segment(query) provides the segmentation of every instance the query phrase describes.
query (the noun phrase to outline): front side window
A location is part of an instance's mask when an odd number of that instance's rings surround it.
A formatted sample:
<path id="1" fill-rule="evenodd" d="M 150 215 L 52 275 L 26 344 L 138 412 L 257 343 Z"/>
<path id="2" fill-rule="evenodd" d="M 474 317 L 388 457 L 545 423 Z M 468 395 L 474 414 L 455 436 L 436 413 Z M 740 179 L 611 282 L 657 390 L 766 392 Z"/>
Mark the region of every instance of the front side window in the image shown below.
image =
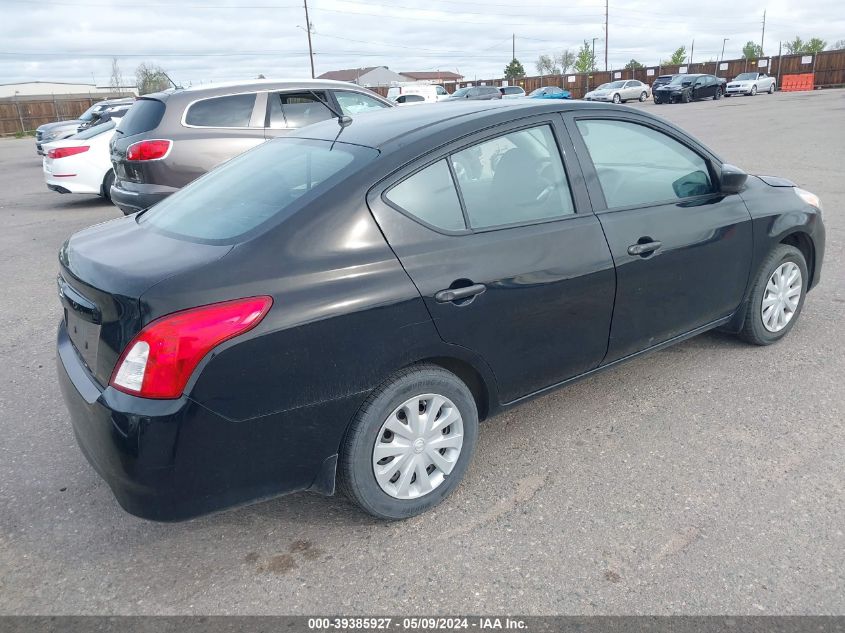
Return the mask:
<path id="1" fill-rule="evenodd" d="M 394 205 L 432 226 L 453 231 L 462 230 L 466 228 L 457 192 L 446 159 L 437 162 L 415 173 L 386 192 L 384 197 Z"/>
<path id="2" fill-rule="evenodd" d="M 608 208 L 615 208 L 661 202 L 707 194 L 715 191 L 706 162 L 701 156 L 668 135 L 640 124 L 616 120 L 585 119 L 577 121 L 577 125 L 595 167 Z"/>
<path id="3" fill-rule="evenodd" d="M 482 228 L 551 219 L 574 213 L 574 209 L 568 183 L 554 137 L 548 125 L 509 133 L 458 152 L 451 156 L 452 164 L 465 205 L 471 228 Z"/>
<path id="4" fill-rule="evenodd" d="M 324 95 L 320 93 L 272 93 L 268 94 L 269 112 L 269 128 L 274 129 L 295 129 L 324 120 L 330 119 L 334 116 L 324 102 Z"/>
<path id="5" fill-rule="evenodd" d="M 447 95 L 448 95 L 448 93 L 444 87 L 439 85 L 437 85 L 436 87 L 435 85 L 436 94 L 440 96 Z"/>
<path id="6" fill-rule="evenodd" d="M 194 103 L 189 108 L 185 117 L 185 123 L 192 126 L 203 127 L 248 127 L 257 95 L 253 93 L 203 99 Z"/>
<path id="7" fill-rule="evenodd" d="M 335 95 L 342 112 L 346 115 L 353 115 L 364 112 L 389 107 L 382 102 L 367 95 L 355 92 L 337 91 Z"/>

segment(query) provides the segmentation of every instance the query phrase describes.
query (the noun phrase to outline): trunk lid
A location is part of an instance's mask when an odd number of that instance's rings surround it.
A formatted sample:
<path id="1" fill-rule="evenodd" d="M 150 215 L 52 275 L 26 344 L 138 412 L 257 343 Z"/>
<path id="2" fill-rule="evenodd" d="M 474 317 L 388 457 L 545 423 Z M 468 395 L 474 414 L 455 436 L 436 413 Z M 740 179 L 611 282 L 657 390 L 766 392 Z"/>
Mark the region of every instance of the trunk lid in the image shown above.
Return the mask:
<path id="1" fill-rule="evenodd" d="M 76 233 L 65 242 L 59 253 L 60 270 L 57 278 L 58 292 L 64 311 L 63 318 L 72 342 L 95 379 L 103 386 L 107 385 L 120 353 L 150 318 L 141 313 L 140 298 L 145 291 L 163 280 L 222 258 L 232 249 L 231 245 L 209 245 L 175 239 L 138 224 L 133 216 L 97 225 Z"/>

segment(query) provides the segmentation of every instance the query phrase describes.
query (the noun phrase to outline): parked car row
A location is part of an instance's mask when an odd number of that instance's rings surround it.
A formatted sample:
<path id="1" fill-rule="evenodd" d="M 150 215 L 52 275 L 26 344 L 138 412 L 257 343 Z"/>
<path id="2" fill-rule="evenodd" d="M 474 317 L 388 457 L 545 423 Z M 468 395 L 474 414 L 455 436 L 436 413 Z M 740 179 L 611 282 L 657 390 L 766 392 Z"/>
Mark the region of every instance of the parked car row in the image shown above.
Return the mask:
<path id="1" fill-rule="evenodd" d="M 39 126 L 36 130 L 36 150 L 39 155 L 44 155 L 43 144 L 68 138 L 84 130 L 114 118 L 117 119 L 122 117 L 133 103 L 135 98 L 126 98 L 105 100 L 95 103 L 76 119 L 59 121 Z"/>
<path id="2" fill-rule="evenodd" d="M 730 82 L 725 79 L 709 74 L 684 74 L 662 75 L 657 78 L 651 86 L 655 104 L 680 102 L 685 103 L 695 100 L 710 98 L 718 100 L 724 96 L 745 95 L 754 96 L 760 92 L 766 92 L 772 95 L 776 90 L 776 78 L 770 76 L 765 73 L 751 72 L 740 74 Z"/>

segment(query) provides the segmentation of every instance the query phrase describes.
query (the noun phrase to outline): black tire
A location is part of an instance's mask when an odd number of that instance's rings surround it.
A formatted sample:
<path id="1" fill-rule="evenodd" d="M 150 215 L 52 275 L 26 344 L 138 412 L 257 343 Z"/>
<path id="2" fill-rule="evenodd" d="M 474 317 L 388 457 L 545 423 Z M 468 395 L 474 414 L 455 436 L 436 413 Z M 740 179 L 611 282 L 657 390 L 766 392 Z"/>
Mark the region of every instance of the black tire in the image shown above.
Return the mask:
<path id="1" fill-rule="evenodd" d="M 774 82 L 773 82 L 768 90 L 768 94 L 774 94 L 774 93 L 776 90 L 776 86 Z"/>
<path id="2" fill-rule="evenodd" d="M 425 512 L 442 502 L 462 480 L 474 452 L 478 433 L 478 413 L 474 398 L 467 386 L 453 374 L 436 365 L 417 365 L 399 371 L 371 394 L 351 423 L 340 451 L 337 476 L 339 490 L 366 512 L 378 518 L 389 520 L 405 519 Z M 401 404 L 413 396 L 429 393 L 444 395 L 453 402 L 461 415 L 463 424 L 463 444 L 455 465 L 442 483 L 430 492 L 414 499 L 398 499 L 386 493 L 377 483 L 372 462 L 374 446 L 385 420 Z"/>
<path id="3" fill-rule="evenodd" d="M 689 91 L 684 91 L 681 97 L 681 101 L 684 103 L 689 103 L 691 100 L 691 96 Z"/>
<path id="4" fill-rule="evenodd" d="M 622 101 L 621 97 L 618 93 L 613 95 L 612 100 L 614 104 L 620 104 Z"/>
<path id="5" fill-rule="evenodd" d="M 722 90 L 721 88 L 717 88 L 716 94 L 713 96 L 714 100 L 719 100 L 721 99 L 723 95 Z"/>
<path id="6" fill-rule="evenodd" d="M 640 102 L 644 102 L 647 100 L 648 96 L 647 92 L 645 91 L 643 91 L 640 96 L 639 99 Z"/>
<path id="7" fill-rule="evenodd" d="M 749 94 L 749 96 L 755 96 L 757 93 L 757 86 L 755 85 L 753 85 L 751 90 Z"/>
<path id="8" fill-rule="evenodd" d="M 657 105 L 659 105 L 663 103 L 659 98 L 655 97 L 654 98 L 654 103 Z"/>
<path id="9" fill-rule="evenodd" d="M 111 202 L 110 189 L 114 182 L 115 178 L 115 174 L 112 168 L 106 175 L 103 182 L 102 187 L 102 191 L 101 196 L 106 200 Z"/>
<path id="10" fill-rule="evenodd" d="M 761 265 L 747 299 L 745 307 L 746 313 L 742 329 L 739 334 L 740 338 L 754 345 L 769 345 L 778 341 L 786 336 L 800 317 L 804 302 L 809 281 L 807 264 L 801 251 L 792 246 L 780 244 L 770 252 Z M 798 267 L 802 277 L 801 293 L 797 307 L 792 317 L 779 332 L 771 332 L 764 326 L 761 312 L 763 296 L 769 279 L 777 268 L 787 262 L 794 262 Z"/>

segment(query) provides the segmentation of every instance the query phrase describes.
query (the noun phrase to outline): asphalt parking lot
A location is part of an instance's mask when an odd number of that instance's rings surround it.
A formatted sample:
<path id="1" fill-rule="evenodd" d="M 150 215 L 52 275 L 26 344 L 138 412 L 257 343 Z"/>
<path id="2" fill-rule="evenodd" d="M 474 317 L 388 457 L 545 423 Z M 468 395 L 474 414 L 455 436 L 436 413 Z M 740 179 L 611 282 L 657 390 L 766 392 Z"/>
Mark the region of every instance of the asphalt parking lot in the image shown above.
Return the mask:
<path id="1" fill-rule="evenodd" d="M 461 613 L 563 614 L 845 614 L 845 354 L 845 262 L 845 90 L 741 97 L 681 105 L 634 104 L 678 123 L 730 161 L 754 173 L 779 174 L 822 196 L 828 243 L 821 285 L 808 296 L 800 321 L 786 340 L 767 348 L 753 348 L 723 334 L 707 334 L 536 400 L 484 424 L 474 462 L 458 491 L 435 511 L 402 523 L 380 523 L 364 515 L 344 499 L 298 494 L 180 524 L 154 524 L 126 514 L 78 451 L 56 383 L 54 337 L 60 313 L 55 287 L 56 253 L 65 237 L 77 229 L 120 216 L 115 206 L 89 196 L 61 196 L 45 189 L 33 139 L 0 140 L 0 257 L 3 281 L 0 324 L 0 614 L 430 614 Z"/>

